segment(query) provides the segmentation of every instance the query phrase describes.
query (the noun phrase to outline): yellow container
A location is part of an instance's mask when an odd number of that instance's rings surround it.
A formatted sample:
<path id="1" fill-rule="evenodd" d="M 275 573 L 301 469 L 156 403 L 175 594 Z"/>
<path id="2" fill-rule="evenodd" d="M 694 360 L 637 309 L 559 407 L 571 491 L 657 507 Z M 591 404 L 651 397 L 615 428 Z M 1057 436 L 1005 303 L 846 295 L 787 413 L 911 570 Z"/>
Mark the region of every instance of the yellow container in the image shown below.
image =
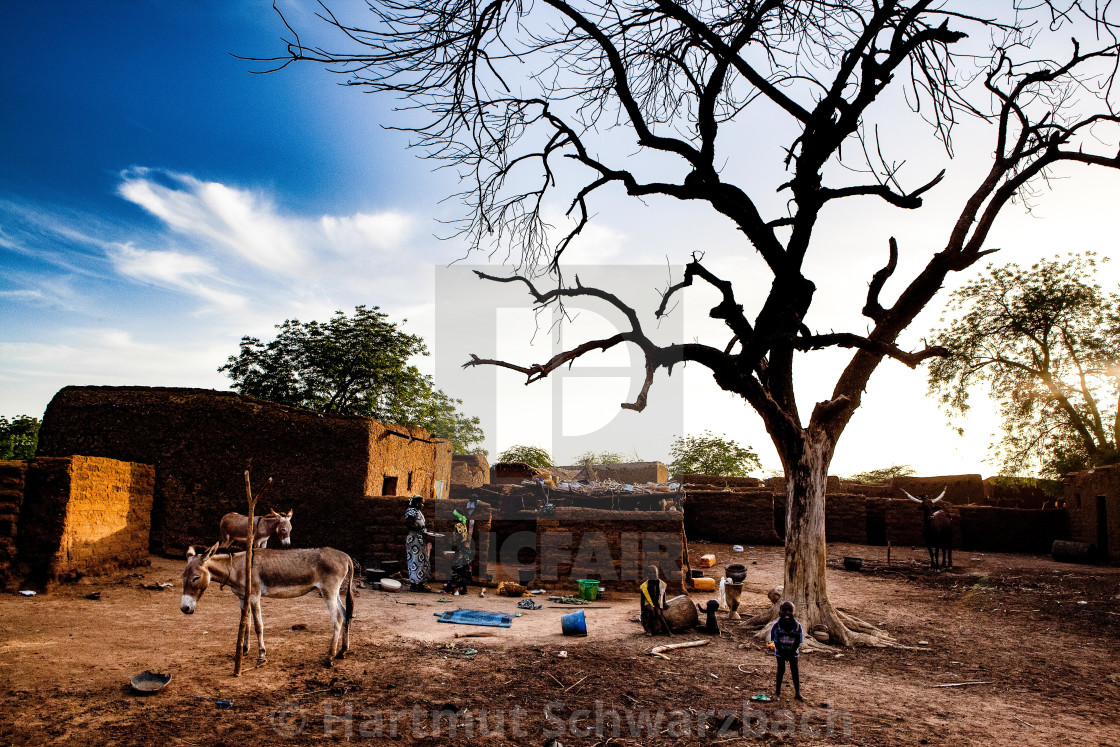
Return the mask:
<path id="1" fill-rule="evenodd" d="M 696 591 L 716 591 L 717 587 L 716 579 L 708 577 L 701 577 L 699 578 L 693 578 L 692 581 L 693 586 Z"/>
<path id="2" fill-rule="evenodd" d="M 697 561 L 695 565 L 702 568 L 707 567 L 713 567 L 716 563 L 716 556 L 713 554 L 705 554 Z"/>

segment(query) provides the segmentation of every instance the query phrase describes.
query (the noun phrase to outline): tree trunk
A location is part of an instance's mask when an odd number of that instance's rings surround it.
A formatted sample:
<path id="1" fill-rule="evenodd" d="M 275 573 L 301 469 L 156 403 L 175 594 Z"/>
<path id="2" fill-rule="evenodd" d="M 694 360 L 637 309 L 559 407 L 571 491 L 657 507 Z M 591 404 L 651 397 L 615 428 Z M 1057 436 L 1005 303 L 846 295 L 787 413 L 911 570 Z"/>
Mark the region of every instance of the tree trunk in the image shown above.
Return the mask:
<path id="1" fill-rule="evenodd" d="M 889 645 L 894 640 L 872 625 L 837 610 L 832 605 L 828 596 L 826 572 L 825 495 L 828 469 L 832 455 L 833 445 L 827 438 L 804 433 L 797 443 L 779 445 L 785 466 L 787 499 L 783 597 L 768 612 L 753 619 L 754 624 L 764 624 L 759 636 L 768 634 L 770 623 L 776 620 L 780 602 L 789 601 L 795 605 L 796 617 L 803 627 L 807 641 L 811 641 L 811 633 L 815 626 L 823 625 L 827 627 L 832 645 Z"/>

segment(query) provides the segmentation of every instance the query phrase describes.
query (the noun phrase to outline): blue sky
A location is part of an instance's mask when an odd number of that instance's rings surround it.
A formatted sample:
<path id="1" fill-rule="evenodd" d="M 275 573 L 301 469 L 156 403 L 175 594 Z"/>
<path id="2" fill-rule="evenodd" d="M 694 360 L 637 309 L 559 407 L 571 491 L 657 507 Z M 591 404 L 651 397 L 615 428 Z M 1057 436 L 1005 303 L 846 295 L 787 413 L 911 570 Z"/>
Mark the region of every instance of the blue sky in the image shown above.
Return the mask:
<path id="1" fill-rule="evenodd" d="M 278 54 L 286 31 L 269 2 L 246 0 L 47 2 L 13 0 L 0 4 L 0 294 L 0 415 L 40 415 L 55 391 L 68 384 L 129 384 L 229 388 L 217 370 L 245 334 L 267 337 L 284 318 L 325 319 L 335 310 L 375 304 L 429 341 L 435 356 L 420 363 L 487 424 L 491 454 L 514 443 L 564 444 L 556 455 L 563 462 L 586 448 L 664 460 L 672 436 L 711 428 L 755 447 L 769 470 L 779 466 L 757 417 L 741 402 L 717 389 L 702 370 L 687 370 L 671 415 L 619 413 L 619 382 L 574 386 L 559 410 L 549 382 L 526 389 L 516 375 L 459 370 L 463 350 L 482 350 L 488 344 L 521 361 L 547 356 L 548 334 L 533 336 L 535 322 L 523 299 L 489 287 L 480 292 L 509 305 L 494 331 L 468 315 L 438 314 L 440 274 L 465 251 L 461 243 L 436 239 L 457 206 L 441 199 L 458 187 L 453 173 L 437 172 L 406 148 L 406 136 L 389 130 L 396 102 L 337 85 L 339 78 L 313 66 L 292 66 L 275 74 L 253 75 L 260 66 L 233 57 Z M 925 395 L 925 374 L 887 363 L 873 378 L 871 394 L 841 442 L 833 468 L 838 475 L 904 462 L 927 474 L 995 471 L 981 460 L 994 418 L 979 407 L 963 440 Z M 858 311 L 868 276 L 884 262 L 887 235 L 898 235 L 905 250 L 899 276 L 924 264 L 965 184 L 953 171 L 919 215 L 873 206 L 865 214 L 832 214 L 831 251 L 822 253 L 813 268 L 820 285 L 816 323 L 823 328 L 863 323 Z M 607 200 L 571 256 L 574 263 L 652 268 L 684 262 L 695 247 L 710 251 L 712 265 L 729 277 L 752 278 L 756 265 L 729 228 L 705 214 Z M 1116 246 L 1115 176 L 1098 175 L 1058 184 L 1032 217 L 1013 210 L 998 224 L 989 245 L 1016 248 L 1004 258 L 1028 264 L 1033 258 L 1088 247 L 1109 255 Z M 802 376 L 807 404 L 824 398 L 844 357 L 826 357 Z M 324 31 L 309 3 L 281 2 L 289 21 L 309 37 Z M 708 323 L 704 298 L 683 308 L 685 336 L 700 336 Z M 957 159 L 983 169 L 988 150 L 963 130 Z M 935 323 L 942 305 L 935 303 L 913 328 L 912 345 Z M 592 330 L 601 319 L 589 312 L 578 323 Z M 600 425 L 613 419 L 618 427 L 608 441 Z M 496 391 L 498 405 L 471 407 Z M 599 365 L 633 363 L 626 354 Z M 908 155 L 921 168 L 924 153 Z M 766 138 L 768 124 L 750 134 Z"/>

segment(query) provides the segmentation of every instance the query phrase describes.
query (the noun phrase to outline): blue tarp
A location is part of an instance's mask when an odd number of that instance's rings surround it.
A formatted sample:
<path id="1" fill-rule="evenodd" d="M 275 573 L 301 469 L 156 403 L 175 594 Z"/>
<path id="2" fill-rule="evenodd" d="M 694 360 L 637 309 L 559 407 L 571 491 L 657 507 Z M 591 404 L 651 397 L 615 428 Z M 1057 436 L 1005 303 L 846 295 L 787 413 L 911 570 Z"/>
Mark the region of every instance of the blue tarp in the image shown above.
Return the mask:
<path id="1" fill-rule="evenodd" d="M 456 609 L 458 610 L 433 613 L 439 618 L 438 622 L 497 627 L 510 627 L 514 615 L 495 612 L 465 609 Z"/>

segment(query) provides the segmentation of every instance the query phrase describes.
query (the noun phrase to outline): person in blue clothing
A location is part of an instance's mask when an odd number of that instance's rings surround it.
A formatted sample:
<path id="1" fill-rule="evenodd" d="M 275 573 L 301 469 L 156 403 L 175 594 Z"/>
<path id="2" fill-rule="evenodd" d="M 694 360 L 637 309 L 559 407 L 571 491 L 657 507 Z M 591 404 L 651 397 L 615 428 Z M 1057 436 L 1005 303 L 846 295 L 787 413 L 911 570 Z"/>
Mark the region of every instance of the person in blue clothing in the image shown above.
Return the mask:
<path id="1" fill-rule="evenodd" d="M 803 640 L 802 626 L 795 618 L 795 607 L 791 601 L 783 601 L 779 608 L 779 620 L 772 625 L 770 637 L 774 654 L 777 659 L 777 669 L 775 693 L 775 699 L 780 697 L 782 682 L 787 662 L 788 662 L 793 681 L 796 700 L 803 700 L 800 693 L 798 663 L 798 650 Z"/>

